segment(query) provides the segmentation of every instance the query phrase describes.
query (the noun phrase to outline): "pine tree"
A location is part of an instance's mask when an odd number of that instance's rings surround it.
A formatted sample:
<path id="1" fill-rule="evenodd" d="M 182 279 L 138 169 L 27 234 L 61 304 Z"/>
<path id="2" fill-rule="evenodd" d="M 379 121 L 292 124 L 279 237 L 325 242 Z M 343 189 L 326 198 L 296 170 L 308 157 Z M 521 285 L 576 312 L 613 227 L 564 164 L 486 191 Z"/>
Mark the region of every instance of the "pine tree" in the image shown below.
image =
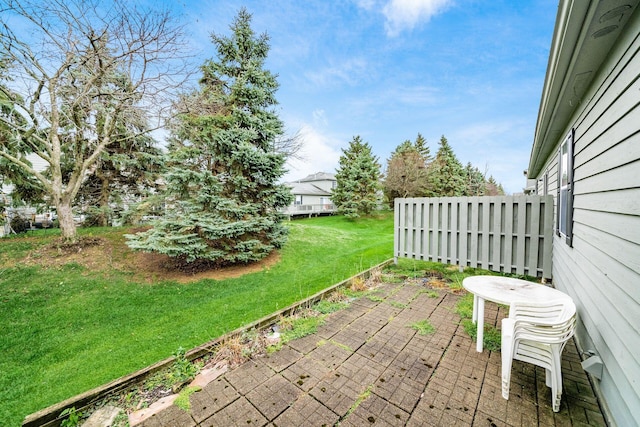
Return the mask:
<path id="1" fill-rule="evenodd" d="M 283 124 L 273 109 L 278 84 L 274 75 L 263 68 L 269 48 L 267 34 L 257 36 L 251 28 L 251 16 L 243 7 L 231 26 L 231 37 L 211 35 L 217 51 L 217 61 L 209 60 L 203 65 L 199 91 L 184 97 L 179 105 L 184 110 L 176 124 L 168 155 L 169 172 L 166 177 L 168 195 L 166 216 L 147 232 L 128 237 L 131 248 L 163 253 L 199 268 L 258 261 L 286 242 L 286 231 L 278 209 L 290 203 L 292 195 L 286 186 L 277 183 L 284 173 L 285 155 L 276 150 L 276 142 L 283 133 Z"/>
<path id="2" fill-rule="evenodd" d="M 425 160 L 425 164 L 431 161 L 430 149 L 428 146 L 426 139 L 419 133 L 418 132 L 416 139 L 414 143 L 415 148 Z"/>
<path id="3" fill-rule="evenodd" d="M 336 207 L 338 212 L 349 218 L 357 218 L 363 215 L 368 215 L 376 209 L 380 202 L 380 165 L 377 158 L 372 153 L 370 145 L 362 141 L 361 136 L 355 136 L 346 149 L 342 149 L 343 153 L 339 161 L 339 167 L 336 173 L 337 183 L 332 195 L 332 200 Z"/>
<path id="4" fill-rule="evenodd" d="M 444 197 L 464 196 L 465 190 L 464 169 L 444 135 L 440 138 L 439 148 L 434 159 L 429 168 L 430 192 L 427 196 Z"/>
<path id="5" fill-rule="evenodd" d="M 119 218 L 126 204 L 134 203 L 140 199 L 156 193 L 158 189 L 157 180 L 164 167 L 164 159 L 161 151 L 156 145 L 156 141 L 148 135 L 141 134 L 126 138 L 119 138 L 117 142 L 107 147 L 96 164 L 95 173 L 87 178 L 78 192 L 78 204 L 86 207 L 87 218 L 84 222 L 84 226 L 108 226 L 112 220 Z"/>
<path id="6" fill-rule="evenodd" d="M 485 195 L 486 189 L 486 183 L 484 174 L 476 167 L 474 167 L 469 161 L 464 170 L 465 185 L 465 189 L 464 196 L 481 196 Z"/>

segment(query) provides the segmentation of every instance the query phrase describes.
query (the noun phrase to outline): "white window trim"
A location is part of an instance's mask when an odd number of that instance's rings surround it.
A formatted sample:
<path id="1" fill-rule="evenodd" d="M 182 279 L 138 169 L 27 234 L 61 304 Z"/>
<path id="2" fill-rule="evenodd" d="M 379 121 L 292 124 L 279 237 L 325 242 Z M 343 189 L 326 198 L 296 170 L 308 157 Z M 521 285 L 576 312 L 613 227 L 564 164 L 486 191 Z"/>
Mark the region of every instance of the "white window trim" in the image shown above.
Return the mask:
<path id="1" fill-rule="evenodd" d="M 558 152 L 558 167 L 557 190 L 557 214 L 556 221 L 557 225 L 556 230 L 557 235 L 563 237 L 568 245 L 572 247 L 572 240 L 573 234 L 572 230 L 573 220 L 573 172 L 574 160 L 573 156 L 574 150 L 574 130 L 572 129 L 560 145 Z M 566 161 L 562 158 L 566 154 Z M 566 173 L 566 181 L 564 182 L 564 177 Z"/>

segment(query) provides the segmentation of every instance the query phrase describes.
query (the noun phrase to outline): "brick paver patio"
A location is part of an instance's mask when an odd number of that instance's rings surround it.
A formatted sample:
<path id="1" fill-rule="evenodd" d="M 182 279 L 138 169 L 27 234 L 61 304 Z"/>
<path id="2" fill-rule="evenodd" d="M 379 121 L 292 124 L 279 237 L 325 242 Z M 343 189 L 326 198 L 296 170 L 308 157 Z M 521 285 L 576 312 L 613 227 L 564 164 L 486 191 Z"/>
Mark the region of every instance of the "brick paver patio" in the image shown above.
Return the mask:
<path id="1" fill-rule="evenodd" d="M 377 298 L 358 298 L 346 309 L 330 315 L 317 333 L 288 343 L 278 352 L 252 360 L 218 378 L 190 397 L 191 407 L 189 411 L 172 406 L 140 424 L 145 427 L 166 426 L 368 426 L 599 426 L 606 425 L 588 378 L 582 369 L 575 345 L 571 340 L 563 354 L 564 389 L 560 413 L 552 413 L 550 390 L 544 384 L 544 370 L 515 360 L 513 367 L 510 400 L 501 397 L 500 352 L 476 353 L 475 345 L 459 324 L 461 318 L 454 312 L 459 297 L 443 290 L 435 297 L 426 293 L 424 287 L 410 283 L 382 285 L 376 293 Z M 498 305 L 486 303 L 485 323 L 496 325 L 504 315 Z M 411 325 L 427 318 L 435 328 L 434 334 L 420 335 Z"/>

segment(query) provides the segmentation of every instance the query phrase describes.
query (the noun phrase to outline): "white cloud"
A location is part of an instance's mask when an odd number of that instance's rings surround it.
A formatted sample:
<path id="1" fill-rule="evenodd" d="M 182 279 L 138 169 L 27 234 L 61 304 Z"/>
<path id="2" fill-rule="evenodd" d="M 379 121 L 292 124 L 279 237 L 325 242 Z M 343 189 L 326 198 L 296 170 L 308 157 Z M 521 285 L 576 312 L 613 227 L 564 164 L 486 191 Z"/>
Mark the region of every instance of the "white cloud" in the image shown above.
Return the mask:
<path id="1" fill-rule="evenodd" d="M 328 122 L 325 111 L 322 109 L 317 109 L 312 112 L 312 113 L 314 124 L 322 127 L 326 127 L 328 124 Z"/>
<path id="2" fill-rule="evenodd" d="M 452 0 L 389 0 L 383 8 L 382 11 L 386 18 L 385 28 L 388 36 L 392 37 L 398 35 L 402 30 L 409 29 L 413 29 L 419 22 L 428 22 L 434 16 L 444 11 L 452 2 Z"/>
<path id="3" fill-rule="evenodd" d="M 302 150 L 299 154 L 302 159 L 290 159 L 287 164 L 288 173 L 284 176 L 283 181 L 291 181 L 303 178 L 310 174 L 317 172 L 325 172 L 334 173 L 339 163 L 339 158 L 341 154 L 339 147 L 342 142 L 322 133 L 311 125 L 306 124 L 301 127 L 300 132 L 304 142 Z"/>
<path id="4" fill-rule="evenodd" d="M 509 193 L 521 192 L 525 184 L 525 179 L 522 172 L 527 166 L 529 153 L 529 147 L 524 144 L 514 143 L 518 141 L 527 141 L 532 132 L 530 124 L 525 121 L 516 119 L 517 120 L 503 120 L 491 122 L 473 123 L 459 129 L 446 135 L 453 147 L 460 161 L 464 164 L 470 162 L 488 175 L 493 175 L 496 180 L 503 185 L 504 189 Z"/>
<path id="5" fill-rule="evenodd" d="M 306 78 L 311 82 L 314 87 L 329 87 L 345 83 L 349 85 L 354 85 L 362 82 L 364 77 L 370 75 L 370 70 L 367 61 L 361 58 L 353 58 L 337 64 L 332 64 L 322 69 L 311 71 L 305 74 Z"/>
<path id="6" fill-rule="evenodd" d="M 376 0 L 357 0 L 356 2 L 359 7 L 364 9 L 367 10 L 372 10 L 376 4 Z"/>

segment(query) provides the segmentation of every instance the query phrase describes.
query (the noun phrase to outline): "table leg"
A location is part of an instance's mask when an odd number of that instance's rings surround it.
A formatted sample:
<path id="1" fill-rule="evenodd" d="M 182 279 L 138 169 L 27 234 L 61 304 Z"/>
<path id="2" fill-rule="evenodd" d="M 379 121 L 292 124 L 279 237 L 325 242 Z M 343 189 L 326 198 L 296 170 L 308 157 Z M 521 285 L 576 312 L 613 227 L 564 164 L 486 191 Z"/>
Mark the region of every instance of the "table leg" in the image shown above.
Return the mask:
<path id="1" fill-rule="evenodd" d="M 477 295 L 474 294 L 473 298 L 474 298 L 473 302 L 472 319 L 473 323 L 476 323 L 477 321 L 478 298 Z"/>
<path id="2" fill-rule="evenodd" d="M 483 343 L 484 321 L 484 308 L 485 302 L 483 298 L 477 296 L 477 309 L 475 309 L 477 317 L 477 341 L 476 348 L 477 352 L 483 352 Z M 474 308 L 476 305 L 474 303 Z"/>

